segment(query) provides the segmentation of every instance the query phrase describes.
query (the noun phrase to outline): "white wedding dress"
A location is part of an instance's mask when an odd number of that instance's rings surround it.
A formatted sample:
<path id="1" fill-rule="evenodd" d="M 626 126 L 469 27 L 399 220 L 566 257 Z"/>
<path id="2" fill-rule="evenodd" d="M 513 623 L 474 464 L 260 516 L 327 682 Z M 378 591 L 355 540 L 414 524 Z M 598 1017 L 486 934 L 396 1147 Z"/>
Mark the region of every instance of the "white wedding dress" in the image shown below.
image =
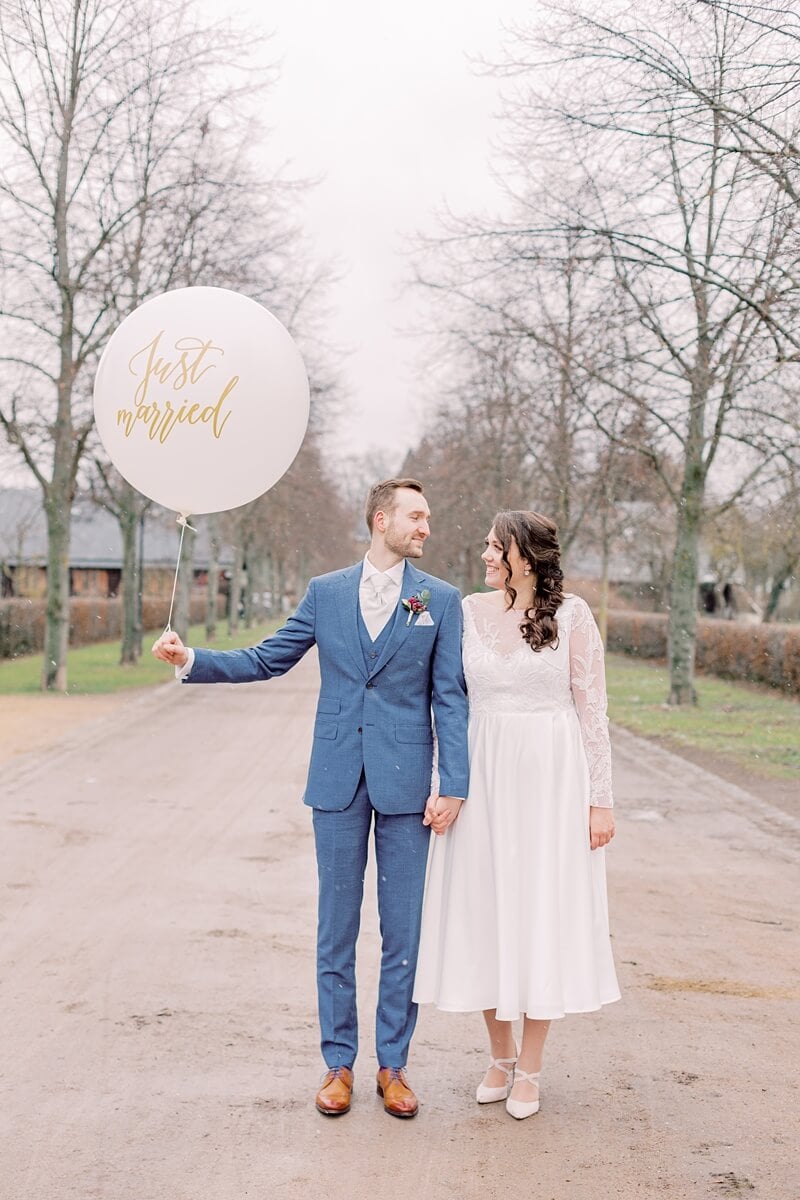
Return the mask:
<path id="1" fill-rule="evenodd" d="M 507 611 L 496 595 L 475 594 L 465 598 L 464 667 L 469 696 L 470 794 L 446 835 L 431 839 L 414 999 L 450 1012 L 496 1009 L 499 1020 L 560 1018 L 568 1013 L 592 1011 L 620 998 L 609 938 L 604 849 L 589 850 L 589 805 L 612 806 L 611 775 L 602 643 L 590 609 L 580 597 L 568 596 L 557 611 L 558 645 L 533 652 L 521 636 L 519 611 Z"/>

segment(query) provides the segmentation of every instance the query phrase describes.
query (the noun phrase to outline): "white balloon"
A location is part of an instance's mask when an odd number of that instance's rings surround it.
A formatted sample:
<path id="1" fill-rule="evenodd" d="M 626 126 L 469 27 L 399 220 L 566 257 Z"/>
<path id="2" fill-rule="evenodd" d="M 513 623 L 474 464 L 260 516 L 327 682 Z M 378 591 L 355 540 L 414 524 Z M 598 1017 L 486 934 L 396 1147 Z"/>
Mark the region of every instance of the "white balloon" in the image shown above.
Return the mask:
<path id="1" fill-rule="evenodd" d="M 251 501 L 274 485 L 288 469 L 300 448 L 309 420 L 309 386 L 301 354 L 284 326 L 260 304 L 234 291 L 211 287 L 192 287 L 171 291 L 144 303 L 125 319 L 111 337 L 100 360 L 94 386 L 94 408 L 98 433 L 108 456 L 126 480 L 146 496 L 184 516 L 227 510 Z"/>

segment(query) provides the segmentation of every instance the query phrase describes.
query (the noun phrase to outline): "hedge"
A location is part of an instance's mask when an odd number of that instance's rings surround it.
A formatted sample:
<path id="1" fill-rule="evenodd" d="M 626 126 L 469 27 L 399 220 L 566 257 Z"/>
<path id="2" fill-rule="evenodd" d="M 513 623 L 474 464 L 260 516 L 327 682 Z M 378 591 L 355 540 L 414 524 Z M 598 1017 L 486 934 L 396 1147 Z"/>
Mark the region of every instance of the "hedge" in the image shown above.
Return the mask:
<path id="1" fill-rule="evenodd" d="M 0 660 L 43 651 L 44 645 L 46 602 L 41 599 L 14 598 L 0 602 Z M 122 637 L 122 601 L 118 598 L 112 599 L 80 597 L 70 599 L 70 624 L 69 645 L 75 647 Z M 143 602 L 143 625 L 145 630 L 153 630 L 165 625 L 169 610 L 169 598 L 145 598 Z M 190 621 L 194 624 L 205 622 L 206 600 L 205 595 L 192 595 L 190 603 Z M 226 598 L 218 596 L 218 614 L 221 618 L 225 612 Z"/>
<path id="2" fill-rule="evenodd" d="M 725 678 L 766 684 L 796 696 L 800 694 L 800 627 L 773 624 L 757 625 L 707 618 L 698 618 L 696 654 L 696 665 L 701 670 Z M 624 611 L 610 611 L 608 617 L 608 649 L 638 657 L 665 659 L 667 654 L 667 615 Z"/>
<path id="3" fill-rule="evenodd" d="M 765 684 L 800 696 L 800 627 L 780 625 L 755 625 L 698 617 L 696 662 L 699 669 L 722 677 Z M 646 659 L 665 659 L 667 654 L 667 615 L 633 611 L 611 610 L 608 615 L 608 649 Z M 45 600 L 9 599 L 0 602 L 0 660 L 42 651 L 44 645 Z M 120 599 L 73 598 L 70 603 L 70 647 L 121 637 L 122 608 Z M 170 604 L 166 598 L 144 598 L 143 624 L 146 631 L 164 627 Z M 191 623 L 196 624 L 205 621 L 205 595 L 194 595 L 191 599 Z M 225 596 L 218 596 L 218 613 L 221 618 L 225 611 Z"/>

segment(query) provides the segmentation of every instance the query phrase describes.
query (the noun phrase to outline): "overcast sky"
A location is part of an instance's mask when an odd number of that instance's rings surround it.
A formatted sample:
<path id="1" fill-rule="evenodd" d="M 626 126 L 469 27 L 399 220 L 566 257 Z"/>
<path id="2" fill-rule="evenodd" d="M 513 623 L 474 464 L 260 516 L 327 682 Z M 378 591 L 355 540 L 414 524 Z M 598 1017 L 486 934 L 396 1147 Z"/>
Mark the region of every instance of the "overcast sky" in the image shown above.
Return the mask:
<path id="1" fill-rule="evenodd" d="M 270 152 L 291 159 L 296 174 L 323 178 L 304 205 L 305 225 L 320 255 L 339 259 L 345 275 L 332 294 L 331 336 L 350 351 L 346 364 L 350 411 L 340 420 L 336 441 L 343 451 L 381 450 L 393 470 L 419 433 L 424 417 L 419 369 L 422 347 L 406 332 L 418 324 L 419 298 L 402 290 L 409 277 L 408 240 L 416 231 L 435 228 L 434 212 L 446 199 L 455 211 L 494 208 L 500 200 L 488 166 L 499 96 L 498 82 L 471 69 L 470 56 L 497 57 L 503 36 L 502 23 L 527 20 L 536 4 L 517 0 L 407 0 L 403 5 L 350 0 L 239 0 L 237 8 L 255 28 L 275 31 L 268 51 L 282 60 L 281 77 L 270 97 L 269 123 L 274 127 Z"/>
<path id="2" fill-rule="evenodd" d="M 497 60 L 504 38 L 503 25 L 529 22 L 537 9 L 533 0 L 407 0 L 402 4 L 363 0 L 233 0 L 236 22 L 271 36 L 264 51 L 267 64 L 280 60 L 280 78 L 268 95 L 266 120 L 272 131 L 267 151 L 271 163 L 286 160 L 293 175 L 321 180 L 302 203 L 302 222 L 319 256 L 338 261 L 342 277 L 330 294 L 330 337 L 349 352 L 343 362 L 349 403 L 334 432 L 334 448 L 344 454 L 377 451 L 388 470 L 398 469 L 405 451 L 418 440 L 431 399 L 422 376 L 423 345 L 409 332 L 419 327 L 424 307 L 421 297 L 406 286 L 410 277 L 409 242 L 416 232 L 436 230 L 435 213 L 446 201 L 455 212 L 497 211 L 503 200 L 489 169 L 491 142 L 498 133 L 499 81 L 475 70 L 469 59 Z M 226 0 L 199 0 L 211 18 L 228 17 L 232 5 Z M 2 449 L 3 472 L 17 482 L 17 459 Z"/>

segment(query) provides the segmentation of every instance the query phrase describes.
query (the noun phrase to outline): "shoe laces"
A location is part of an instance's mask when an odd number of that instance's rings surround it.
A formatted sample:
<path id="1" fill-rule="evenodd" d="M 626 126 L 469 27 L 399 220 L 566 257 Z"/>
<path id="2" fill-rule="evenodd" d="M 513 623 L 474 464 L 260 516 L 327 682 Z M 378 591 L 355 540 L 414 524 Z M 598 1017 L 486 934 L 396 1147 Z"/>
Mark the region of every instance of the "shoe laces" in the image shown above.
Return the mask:
<path id="1" fill-rule="evenodd" d="M 405 1085 L 406 1083 L 404 1072 L 405 1068 L 394 1067 L 384 1068 L 389 1071 L 390 1079 L 397 1080 Z"/>
<path id="2" fill-rule="evenodd" d="M 323 1080 L 330 1076 L 329 1082 L 331 1082 L 335 1079 L 341 1078 L 344 1072 L 351 1070 L 345 1065 L 340 1065 L 332 1068 L 327 1068 L 326 1072 L 323 1075 Z"/>

